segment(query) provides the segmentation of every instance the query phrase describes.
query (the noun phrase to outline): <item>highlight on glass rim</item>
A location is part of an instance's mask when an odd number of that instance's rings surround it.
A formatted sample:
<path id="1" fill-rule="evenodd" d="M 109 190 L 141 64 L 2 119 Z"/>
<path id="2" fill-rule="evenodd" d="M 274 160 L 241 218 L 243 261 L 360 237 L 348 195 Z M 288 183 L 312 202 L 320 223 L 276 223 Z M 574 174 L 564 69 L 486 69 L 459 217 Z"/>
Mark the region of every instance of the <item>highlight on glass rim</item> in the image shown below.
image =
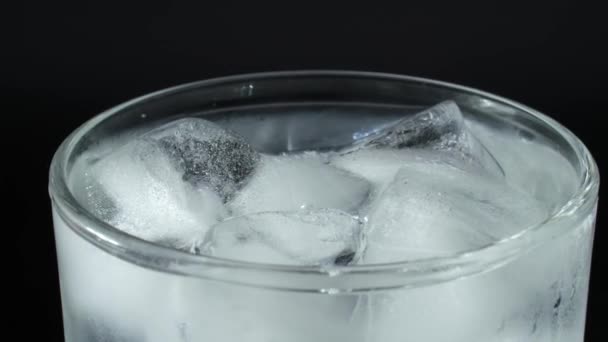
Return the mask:
<path id="1" fill-rule="evenodd" d="M 51 166 L 50 184 L 60 277 L 65 339 L 69 342 L 222 342 L 395 341 L 454 342 L 583 342 L 599 175 L 594 161 L 580 140 L 554 120 L 526 106 L 482 91 L 433 80 L 387 74 L 341 71 L 294 71 L 233 76 L 181 85 L 138 98 L 108 110 L 82 125 L 60 145 Z"/>

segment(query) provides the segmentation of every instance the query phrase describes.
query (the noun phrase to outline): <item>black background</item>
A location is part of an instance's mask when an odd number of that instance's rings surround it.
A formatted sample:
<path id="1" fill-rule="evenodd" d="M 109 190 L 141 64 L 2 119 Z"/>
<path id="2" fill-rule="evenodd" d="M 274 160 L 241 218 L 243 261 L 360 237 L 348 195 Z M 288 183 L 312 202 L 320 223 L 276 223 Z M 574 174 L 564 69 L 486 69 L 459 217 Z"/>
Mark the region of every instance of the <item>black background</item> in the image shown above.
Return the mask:
<path id="1" fill-rule="evenodd" d="M 128 2 L 113 7 L 106 1 L 69 4 L 54 1 L 21 3 L 4 11 L 0 77 L 3 129 L 3 150 L 8 159 L 4 165 L 3 189 L 8 189 L 9 206 L 4 214 L 14 219 L 3 229 L 10 234 L 5 244 L 15 248 L 6 259 L 4 283 L 16 287 L 5 296 L 11 308 L 7 312 L 14 324 L 7 328 L 24 341 L 32 341 L 44 335 L 44 341 L 62 341 L 61 313 L 50 209 L 47 191 L 47 171 L 52 154 L 64 137 L 81 123 L 102 110 L 138 95 L 188 81 L 245 72 L 294 69 L 329 68 L 391 72 L 434 78 L 475 87 L 517 100 L 550 115 L 568 127 L 588 145 L 602 170 L 606 168 L 606 150 L 599 144 L 605 139 L 603 117 L 608 111 L 605 97 L 607 69 L 605 11 L 596 6 L 577 1 L 550 1 L 465 3 L 461 1 L 438 3 L 420 1 L 391 6 L 369 2 L 313 6 L 302 1 L 268 7 L 252 1 L 235 4 L 198 3 L 189 5 L 167 2 L 138 5 Z M 606 299 L 606 282 L 600 278 L 606 262 L 606 235 L 602 228 L 605 205 L 600 205 L 595 244 L 587 333 L 587 341 L 604 341 L 601 315 Z"/>

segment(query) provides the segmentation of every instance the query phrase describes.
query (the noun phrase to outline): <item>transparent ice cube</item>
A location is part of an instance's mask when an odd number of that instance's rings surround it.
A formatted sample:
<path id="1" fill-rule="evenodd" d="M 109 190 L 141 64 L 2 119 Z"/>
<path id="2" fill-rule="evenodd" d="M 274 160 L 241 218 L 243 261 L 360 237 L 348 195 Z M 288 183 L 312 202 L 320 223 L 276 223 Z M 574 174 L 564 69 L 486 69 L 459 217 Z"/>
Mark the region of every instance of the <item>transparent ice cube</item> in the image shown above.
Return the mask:
<path id="1" fill-rule="evenodd" d="M 353 262 L 359 254 L 361 226 L 357 218 L 338 210 L 327 209 L 305 210 L 291 212 L 266 212 L 232 218 L 215 225 L 206 235 L 200 247 L 201 253 L 224 258 L 255 262 L 275 264 L 330 265 L 345 265 Z"/>
<path id="2" fill-rule="evenodd" d="M 264 156 L 251 179 L 245 187 L 236 193 L 233 199 L 228 205 L 235 215 L 269 211 L 291 211 L 306 208 L 330 208 L 337 209 L 352 213 L 356 213 L 359 208 L 366 200 L 370 190 L 370 185 L 368 181 L 349 172 L 334 167 L 327 164 L 324 155 L 312 152 L 293 155 Z"/>
<path id="3" fill-rule="evenodd" d="M 331 164 L 359 175 L 371 181 L 378 187 L 384 186 L 390 181 L 402 165 L 413 159 L 437 160 L 479 173 L 485 173 L 501 177 L 504 175 L 501 166 L 480 142 L 468 131 L 462 114 L 458 106 L 452 101 L 446 101 L 414 115 L 408 116 L 389 124 L 359 139 L 351 146 L 347 147 L 341 151 L 331 160 Z"/>
<path id="4" fill-rule="evenodd" d="M 254 170 L 259 159 L 259 154 L 247 143 L 241 138 L 225 130 L 219 126 L 209 121 L 197 118 L 186 118 L 169 123 L 146 134 L 146 138 L 157 142 L 167 153 L 170 159 L 177 164 L 177 168 L 182 172 L 182 178 L 196 186 L 204 186 L 213 190 L 224 199 L 228 198 L 245 183 Z"/>
<path id="5" fill-rule="evenodd" d="M 527 194 L 508 186 L 505 182 L 492 177 L 485 177 L 465 171 L 451 165 L 424 161 L 411 161 L 400 169 L 394 179 L 386 188 L 369 206 L 365 231 L 366 240 L 365 263 L 379 263 L 435 257 L 477 249 L 493 243 L 516 233 L 527 227 L 541 222 L 547 215 L 547 210 L 537 201 Z"/>

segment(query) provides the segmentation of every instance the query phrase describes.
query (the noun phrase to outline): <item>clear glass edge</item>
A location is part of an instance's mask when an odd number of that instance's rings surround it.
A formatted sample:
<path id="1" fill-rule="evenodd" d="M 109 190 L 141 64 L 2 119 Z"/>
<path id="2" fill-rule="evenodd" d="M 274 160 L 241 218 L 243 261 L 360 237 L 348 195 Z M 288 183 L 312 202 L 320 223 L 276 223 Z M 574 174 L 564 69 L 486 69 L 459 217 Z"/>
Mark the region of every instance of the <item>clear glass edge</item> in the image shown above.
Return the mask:
<path id="1" fill-rule="evenodd" d="M 552 222 L 569 217 L 584 217 L 594 209 L 598 197 L 599 183 L 599 174 L 596 163 L 585 145 L 568 129 L 549 117 L 520 103 L 476 89 L 451 83 L 418 77 L 385 73 L 335 70 L 298 70 L 244 74 L 210 79 L 178 85 L 138 97 L 100 113 L 77 128 L 65 139 L 56 152 L 51 163 L 49 178 L 49 192 L 56 212 L 73 231 L 94 245 L 119 258 L 156 271 L 257 286 L 253 283 L 230 280 L 224 272 L 212 272 L 219 270 L 240 270 L 260 274 L 269 272 L 273 274 L 323 276 L 314 288 L 303 287 L 262 285 L 266 287 L 296 291 L 310 291 L 323 292 L 334 285 L 344 284 L 340 278 L 360 275 L 374 277 L 383 274 L 397 275 L 397 280 L 383 286 L 381 281 L 370 281 L 369 285 L 355 286 L 343 289 L 349 292 L 379 288 L 388 288 L 429 284 L 488 271 L 500 266 L 524 251 L 544 241 L 543 237 L 565 234 L 576 225 L 561 225 L 559 230 L 550 232 L 541 228 L 550 226 Z M 327 268 L 311 266 L 272 265 L 225 259 L 201 255 L 195 255 L 155 244 L 130 235 L 98 219 L 79 204 L 71 193 L 67 185 L 64 166 L 70 153 L 82 134 L 110 116 L 130 106 L 155 97 L 166 96 L 185 89 L 237 81 L 247 81 L 272 77 L 290 77 L 294 76 L 357 77 L 391 79 L 399 81 L 416 82 L 450 89 L 487 98 L 522 111 L 539 119 L 560 134 L 575 150 L 584 171 L 577 193 L 559 210 L 545 221 L 525 229 L 515 235 L 479 249 L 440 257 L 379 264 L 355 265 Z"/>

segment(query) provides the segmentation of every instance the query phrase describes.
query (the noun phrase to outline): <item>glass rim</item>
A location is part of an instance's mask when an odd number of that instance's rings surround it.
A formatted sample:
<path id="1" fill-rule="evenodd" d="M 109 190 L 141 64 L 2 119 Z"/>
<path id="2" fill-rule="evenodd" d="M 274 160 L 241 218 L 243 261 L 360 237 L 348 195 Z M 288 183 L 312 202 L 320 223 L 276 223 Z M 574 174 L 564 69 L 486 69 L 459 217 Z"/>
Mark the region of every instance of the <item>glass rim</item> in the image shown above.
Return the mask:
<path id="1" fill-rule="evenodd" d="M 49 193 L 56 212 L 72 230 L 95 246 L 113 255 L 132 263 L 166 273 L 171 273 L 204 278 L 210 278 L 240 283 L 228 276 L 227 271 L 245 271 L 258 276 L 262 274 L 276 274 L 306 276 L 321 276 L 313 287 L 322 292 L 337 284 L 343 284 L 339 279 L 361 276 L 367 278 L 385 274 L 397 275 L 399 280 L 385 286 L 373 286 L 361 285 L 360 288 L 383 288 L 432 283 L 478 273 L 498 267 L 523 251 L 541 242 L 547 234 L 562 234 L 574 228 L 562 227 L 562 231 L 547 232 L 550 223 L 564 217 L 593 210 L 599 191 L 599 174 L 596 163 L 585 145 L 569 130 L 548 116 L 517 102 L 476 89 L 456 84 L 420 77 L 374 72 L 337 70 L 296 70 L 242 74 L 187 83 L 164 89 L 138 97 L 113 107 L 95 116 L 73 131 L 58 148 L 51 163 L 49 177 Z M 428 85 L 489 99 L 537 118 L 564 139 L 575 152 L 583 170 L 578 188 L 570 199 L 543 222 L 530 226 L 507 238 L 479 248 L 437 257 L 377 264 L 337 266 L 330 267 L 268 264 L 226 259 L 203 255 L 197 255 L 149 242 L 128 234 L 96 217 L 78 202 L 67 185 L 67 163 L 74 147 L 82 136 L 102 121 L 126 108 L 157 97 L 165 97 L 188 89 L 217 86 L 226 83 L 238 81 L 247 82 L 269 78 L 289 78 L 298 76 L 321 77 L 354 77 L 390 80 Z M 263 287 L 289 288 L 296 291 L 306 291 L 312 289 L 296 289 L 289 286 L 273 285 L 271 280 Z M 353 286 L 350 291 L 356 290 L 357 286 Z"/>

